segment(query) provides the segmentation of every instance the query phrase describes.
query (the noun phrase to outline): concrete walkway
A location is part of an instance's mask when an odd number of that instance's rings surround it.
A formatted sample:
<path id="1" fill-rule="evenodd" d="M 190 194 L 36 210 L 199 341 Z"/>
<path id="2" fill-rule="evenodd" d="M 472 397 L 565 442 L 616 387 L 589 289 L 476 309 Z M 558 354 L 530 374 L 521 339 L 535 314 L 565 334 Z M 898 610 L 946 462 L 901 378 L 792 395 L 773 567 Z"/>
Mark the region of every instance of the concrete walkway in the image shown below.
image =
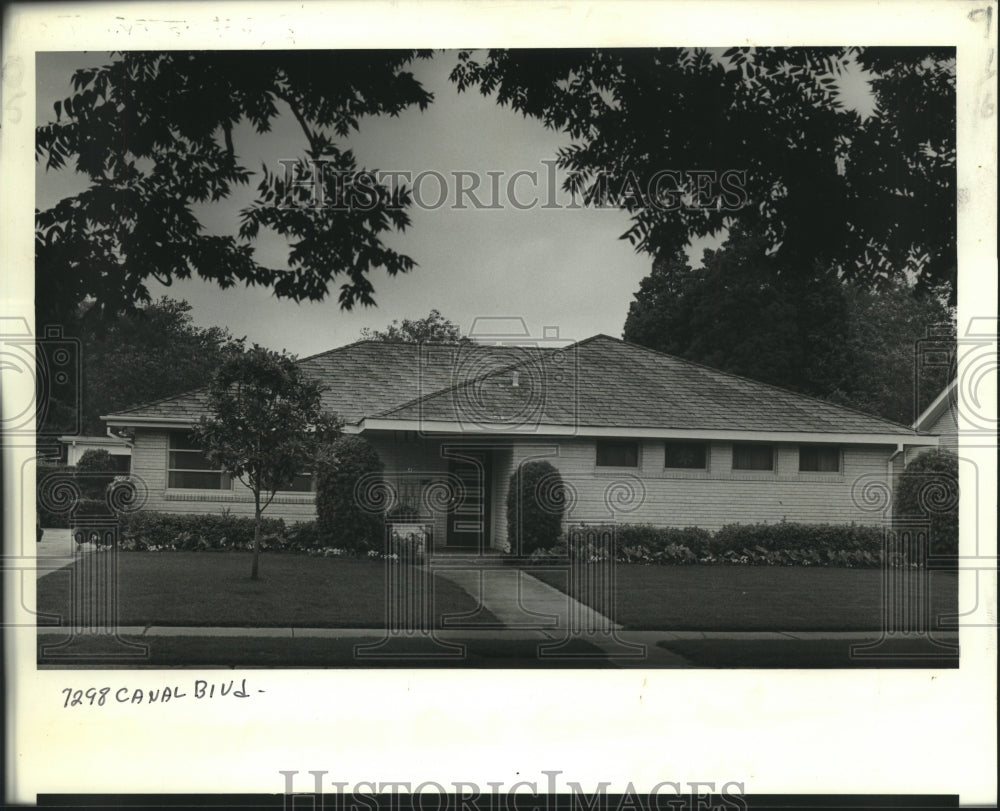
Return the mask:
<path id="1" fill-rule="evenodd" d="M 521 570 L 504 567 L 484 567 L 473 562 L 465 569 L 461 564 L 433 567 L 435 575 L 448 580 L 464 590 L 499 622 L 483 621 L 479 614 L 442 618 L 445 629 L 462 628 L 464 633 L 502 628 L 509 635 L 516 633 L 523 639 L 527 633 L 548 641 L 540 642 L 539 655 L 563 660 L 578 657 L 581 661 L 594 655 L 587 652 L 597 648 L 611 663 L 642 662 L 649 667 L 682 667 L 688 664 L 682 657 L 647 642 L 626 638 L 619 624 L 566 594 Z"/>
<path id="2" fill-rule="evenodd" d="M 36 542 L 34 566 L 38 577 L 70 565 L 82 556 L 93 553 L 96 547 L 89 543 L 78 545 L 73 540 L 70 529 L 45 529 L 41 541 Z"/>

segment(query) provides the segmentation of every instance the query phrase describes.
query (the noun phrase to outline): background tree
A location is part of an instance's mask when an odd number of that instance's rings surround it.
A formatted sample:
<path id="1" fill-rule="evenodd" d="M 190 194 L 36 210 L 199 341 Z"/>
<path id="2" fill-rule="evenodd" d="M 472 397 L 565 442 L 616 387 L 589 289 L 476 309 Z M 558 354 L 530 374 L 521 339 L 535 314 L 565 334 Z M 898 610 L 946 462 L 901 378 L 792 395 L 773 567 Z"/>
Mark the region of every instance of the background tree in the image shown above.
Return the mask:
<path id="1" fill-rule="evenodd" d="M 840 336 L 847 316 L 843 287 L 834 274 L 816 267 L 810 275 L 788 272 L 776 257 L 766 255 L 766 241 L 758 236 L 734 235 L 722 249 L 704 252 L 703 267 L 692 269 L 682 252 L 669 261 L 657 260 L 650 275 L 642 281 L 624 326 L 624 339 L 722 370 L 810 394 L 822 394 L 830 378 L 841 379 L 847 362 Z"/>
<path id="2" fill-rule="evenodd" d="M 350 435 L 341 437 L 329 445 L 320 456 L 317 465 L 316 498 L 317 524 L 327 543 L 355 552 L 382 550 L 384 526 L 380 516 L 366 509 L 359 499 L 358 483 L 381 474 L 383 465 L 375 448 L 366 440 L 358 436 Z"/>
<path id="3" fill-rule="evenodd" d="M 919 368 L 917 362 L 918 343 L 934 335 L 930 348 L 947 356 L 954 356 L 954 312 L 934 296 L 915 297 L 913 288 L 899 280 L 876 292 L 839 280 L 833 272 L 817 266 L 809 275 L 790 272 L 776 256 L 766 254 L 766 240 L 736 231 L 720 250 L 705 251 L 702 267 L 691 268 L 683 252 L 668 261 L 658 260 L 634 297 L 624 328 L 624 339 L 689 360 L 840 403 L 907 424 L 948 382 L 951 364 Z"/>
<path id="4" fill-rule="evenodd" d="M 258 579 L 261 516 L 278 491 L 291 485 L 296 476 L 313 467 L 321 443 L 336 435 L 339 428 L 335 418 L 322 411 L 320 383 L 303 375 L 292 356 L 254 345 L 247 351 L 240 347 L 228 349 L 225 359 L 209 386 L 209 416 L 203 417 L 193 433 L 209 459 L 238 478 L 253 494 L 255 509 L 254 549 L 251 578 Z"/>
<path id="5" fill-rule="evenodd" d="M 695 238 L 722 233 L 736 222 L 763 236 L 785 266 L 800 273 L 828 267 L 865 286 L 877 285 L 915 268 L 919 292 L 944 288 L 955 301 L 955 53 L 953 48 L 740 48 L 725 51 L 687 48 L 491 50 L 481 55 L 463 51 L 451 76 L 460 91 L 472 87 L 572 138 L 572 144 L 558 152 L 558 164 L 569 172 L 566 188 L 585 198 L 609 199 L 632 214 L 632 226 L 625 235 L 638 249 L 668 260 Z M 731 169 L 745 173 L 729 195 L 716 182 L 705 196 L 695 175 L 663 180 L 658 191 L 652 183 L 663 170 L 710 171 L 718 177 Z M 846 101 L 839 87 L 858 68 L 867 79 L 874 110 L 867 118 Z"/>
<path id="6" fill-rule="evenodd" d="M 79 325 L 82 345 L 84 431 L 103 434 L 104 430 L 100 416 L 138 404 L 176 395 L 208 384 L 234 340 L 227 329 L 216 327 L 202 328 L 193 324 L 189 303 L 164 297 L 129 314 L 120 316 L 107 324 L 86 322 Z"/>
<path id="7" fill-rule="evenodd" d="M 428 57 L 431 52 L 353 49 L 313 51 L 188 51 L 116 53 L 105 66 L 75 71 L 72 96 L 55 104 L 56 121 L 36 128 L 36 155 L 50 170 L 69 166 L 90 179 L 88 189 L 36 214 L 36 285 L 47 292 L 37 303 L 39 323 L 63 323 L 79 303 L 94 296 L 98 314 L 115 315 L 150 299 L 146 281 L 151 276 L 165 284 L 196 275 L 226 288 L 238 282 L 269 287 L 281 298 L 321 300 L 328 294 L 331 282 L 342 277 L 338 299 L 343 308 L 373 303 L 369 271 L 382 267 L 390 276 L 413 268 L 413 260 L 385 246 L 382 234 L 408 225 L 409 190 L 377 183 L 335 139 L 347 136 L 365 115 L 396 115 L 412 105 L 424 109 L 433 98 L 407 68 L 414 60 Z M 226 199 L 237 186 L 248 184 L 253 174 L 241 158 L 241 134 L 249 128 L 261 136 L 285 112 L 290 112 L 302 131 L 305 147 L 289 173 L 262 170 L 255 200 L 242 211 L 239 233 L 220 235 L 203 226 L 204 205 Z M 289 241 L 288 268 L 271 268 L 256 260 L 253 243 L 262 227 Z"/>
<path id="8" fill-rule="evenodd" d="M 402 343 L 434 342 L 452 344 L 474 344 L 473 340 L 463 335 L 459 326 L 446 318 L 436 309 L 432 309 L 427 317 L 419 319 L 403 319 L 402 322 L 395 320 L 383 331 L 364 327 L 361 331 L 361 339 L 368 340 Z"/>
<path id="9" fill-rule="evenodd" d="M 956 373 L 956 312 L 934 296 L 915 296 L 912 287 L 904 281 L 899 281 L 876 293 L 849 285 L 845 289 L 848 319 L 837 335 L 841 338 L 848 365 L 839 378 L 831 377 L 823 390 L 823 397 L 909 425 L 946 386 Z"/>

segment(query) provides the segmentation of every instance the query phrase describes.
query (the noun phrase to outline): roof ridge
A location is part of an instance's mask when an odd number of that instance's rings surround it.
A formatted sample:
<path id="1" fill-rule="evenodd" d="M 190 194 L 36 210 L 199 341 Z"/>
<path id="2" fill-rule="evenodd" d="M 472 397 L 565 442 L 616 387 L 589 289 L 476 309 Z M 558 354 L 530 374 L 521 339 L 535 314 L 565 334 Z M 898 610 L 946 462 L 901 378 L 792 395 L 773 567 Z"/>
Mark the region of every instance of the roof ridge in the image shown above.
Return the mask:
<path id="1" fill-rule="evenodd" d="M 397 411 L 414 406 L 418 403 L 440 395 L 455 391 L 461 388 L 468 386 L 492 376 L 501 374 L 512 370 L 529 362 L 530 358 L 484 373 L 477 377 L 418 396 L 410 400 L 386 410 L 369 416 L 373 418 L 387 417 Z M 578 347 L 602 336 L 596 335 L 572 343 L 561 349 L 565 350 Z M 479 345 L 489 348 L 493 345 Z M 513 347 L 517 349 L 526 347 Z"/>
<path id="2" fill-rule="evenodd" d="M 852 412 L 870 419 L 877 420 L 897 428 L 904 428 L 910 433 L 917 433 L 912 427 L 853 407 L 832 402 L 817 396 L 794 391 L 777 385 L 716 368 L 639 344 L 605 335 L 593 336 L 604 337 L 616 342 L 627 346 L 634 347 L 659 356 L 666 357 L 684 364 L 767 388 L 822 404 L 834 408 Z"/>

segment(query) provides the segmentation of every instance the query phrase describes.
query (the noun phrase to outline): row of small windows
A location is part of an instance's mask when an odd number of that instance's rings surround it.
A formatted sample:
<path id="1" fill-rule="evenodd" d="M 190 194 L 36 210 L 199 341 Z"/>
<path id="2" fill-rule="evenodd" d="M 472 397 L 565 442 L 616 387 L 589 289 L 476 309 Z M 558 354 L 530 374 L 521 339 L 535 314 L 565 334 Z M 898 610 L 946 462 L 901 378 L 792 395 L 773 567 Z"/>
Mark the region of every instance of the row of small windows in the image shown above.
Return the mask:
<path id="1" fill-rule="evenodd" d="M 666 441 L 664 445 L 664 467 L 669 469 L 707 470 L 708 452 L 708 443 L 696 441 Z M 773 471 L 775 463 L 774 445 L 755 443 L 733 443 L 732 470 L 761 471 Z M 597 466 L 602 467 L 639 467 L 639 442 L 624 440 L 603 440 L 597 442 Z M 840 447 L 832 445 L 801 445 L 799 449 L 799 470 L 803 472 L 840 472 Z"/>
<path id="2" fill-rule="evenodd" d="M 168 487 L 176 489 L 232 490 L 233 477 L 226 471 L 216 467 L 199 448 L 189 433 L 181 431 L 172 431 L 169 435 L 168 460 Z M 313 478 L 310 474 L 301 474 L 295 478 L 292 484 L 282 489 L 282 492 L 312 492 Z"/>

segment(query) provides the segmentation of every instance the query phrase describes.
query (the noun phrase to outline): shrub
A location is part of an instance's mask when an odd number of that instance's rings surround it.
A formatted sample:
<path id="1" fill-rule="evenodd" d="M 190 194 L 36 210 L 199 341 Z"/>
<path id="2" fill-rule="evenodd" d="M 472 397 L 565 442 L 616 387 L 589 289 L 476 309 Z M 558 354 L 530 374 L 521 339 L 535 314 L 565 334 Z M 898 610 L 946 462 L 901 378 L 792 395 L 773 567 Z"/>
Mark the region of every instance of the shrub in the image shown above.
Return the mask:
<path id="1" fill-rule="evenodd" d="M 85 498 L 103 498 L 106 488 L 118 473 L 111 454 L 105 449 L 89 449 L 82 454 L 75 468 L 77 483 Z"/>
<path id="2" fill-rule="evenodd" d="M 315 520 L 294 523 L 287 529 L 287 540 L 289 548 L 300 550 L 308 550 L 322 547 L 324 539 Z"/>
<path id="3" fill-rule="evenodd" d="M 511 475 L 507 503 L 508 537 L 513 553 L 527 556 L 538 550 L 554 546 L 560 537 L 565 506 L 565 493 L 562 479 L 557 469 L 547 461 L 538 460 L 525 462 Z"/>
<path id="4" fill-rule="evenodd" d="M 602 525 L 573 525 L 567 532 L 568 549 L 562 552 L 576 560 L 594 562 L 606 559 L 610 552 L 610 538 L 614 538 L 615 560 L 626 563 L 673 565 L 708 564 L 779 565 L 811 565 L 857 567 L 876 567 L 882 561 L 882 529 L 876 526 L 846 525 L 816 525 L 784 522 L 776 524 L 728 524 L 713 534 L 701 528 L 663 528 L 640 524 Z M 560 553 L 558 547 L 546 551 L 544 557 L 551 558 Z"/>
<path id="5" fill-rule="evenodd" d="M 900 478 L 896 495 L 895 518 L 899 520 L 925 520 L 929 522 L 930 550 L 931 554 L 943 556 L 958 556 L 958 509 L 959 493 L 957 456 L 946 451 L 932 450 L 922 453 L 909 463 Z"/>
<path id="6" fill-rule="evenodd" d="M 64 501 L 63 497 L 75 494 L 75 468 L 65 465 L 39 462 L 36 469 L 36 508 L 40 525 L 45 528 L 60 529 L 69 528 L 73 497 Z M 60 483 L 70 486 L 61 492 Z"/>
<path id="7" fill-rule="evenodd" d="M 746 563 L 753 565 L 821 565 L 878 566 L 881 560 L 883 529 L 878 526 L 850 524 L 805 524 L 793 522 L 735 524 L 723 526 L 711 539 L 709 561 Z"/>
<path id="8" fill-rule="evenodd" d="M 320 532 L 333 547 L 346 549 L 354 552 L 381 551 L 383 546 L 384 524 L 382 516 L 371 509 L 371 505 L 362 503 L 356 490 L 363 481 L 374 485 L 384 468 L 377 453 L 370 443 L 358 436 L 343 436 L 333 442 L 319 454 L 316 470 L 316 499 L 317 521 Z"/>
<path id="9" fill-rule="evenodd" d="M 120 522 L 120 547 L 128 551 L 167 550 L 248 550 L 253 548 L 254 528 L 254 517 L 235 517 L 228 513 L 199 515 L 176 515 L 142 511 L 122 516 Z M 288 545 L 288 534 L 282 519 L 263 518 L 261 523 L 262 546 L 284 548 Z"/>

